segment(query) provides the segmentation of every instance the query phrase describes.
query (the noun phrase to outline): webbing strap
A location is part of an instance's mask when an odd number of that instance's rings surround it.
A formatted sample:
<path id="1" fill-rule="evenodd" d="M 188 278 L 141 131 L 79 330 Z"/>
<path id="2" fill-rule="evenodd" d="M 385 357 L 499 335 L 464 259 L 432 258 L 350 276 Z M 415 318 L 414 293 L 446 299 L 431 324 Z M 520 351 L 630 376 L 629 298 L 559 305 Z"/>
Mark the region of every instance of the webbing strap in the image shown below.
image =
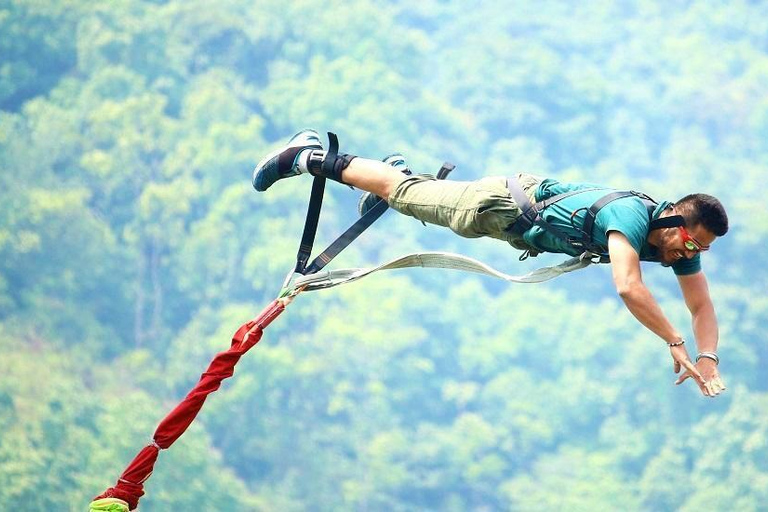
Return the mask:
<path id="1" fill-rule="evenodd" d="M 522 234 L 534 225 L 539 215 L 531 203 L 527 195 L 520 185 L 516 178 L 512 177 L 507 178 L 507 186 L 512 197 L 522 211 L 521 215 L 507 230 L 522 236 Z"/>
<path id="2" fill-rule="evenodd" d="M 541 218 L 540 213 L 543 209 L 564 199 L 580 193 L 598 190 L 602 188 L 587 188 L 571 191 L 553 196 L 540 201 L 532 205 L 527 195 L 520 185 L 518 180 L 513 177 L 507 178 L 507 187 L 515 201 L 521 209 L 523 213 L 512 225 L 507 228 L 507 231 L 521 235 L 536 223 L 548 230 L 560 232 L 560 237 L 571 240 L 565 233 L 552 226 Z"/>
<path id="3" fill-rule="evenodd" d="M 304 229 L 297 257 L 295 272 L 303 274 L 307 263 L 311 255 L 312 250 L 318 226 L 323 197 L 326 178 L 318 176 L 314 178 L 305 223 Z"/>
<path id="4" fill-rule="evenodd" d="M 455 169 L 455 165 L 445 161 L 436 175 L 437 180 L 442 180 L 446 179 L 449 174 Z"/>
<path id="5" fill-rule="evenodd" d="M 560 201 L 561 200 L 581 193 L 594 191 L 599 190 L 607 190 L 603 188 L 594 187 L 590 187 L 571 191 L 553 196 L 549 198 L 537 202 L 534 206 L 538 212 L 542 211 L 545 208 Z"/>
<path id="6" fill-rule="evenodd" d="M 295 290 L 310 291 L 324 289 L 353 282 L 378 271 L 416 267 L 451 269 L 479 273 L 516 283 L 539 283 L 549 280 L 566 273 L 581 269 L 595 262 L 595 255 L 586 252 L 579 256 L 571 258 L 557 265 L 537 269 L 526 274 L 515 276 L 503 273 L 475 259 L 456 254 L 436 252 L 408 254 L 373 268 L 350 268 L 319 272 L 296 278 L 285 291 L 285 295 Z"/>
<path id="7" fill-rule="evenodd" d="M 654 219 L 653 216 L 658 203 L 649 196 L 643 193 L 634 191 L 618 191 L 602 197 L 595 202 L 588 210 L 584 221 L 582 234 L 583 234 L 584 247 L 593 252 L 598 252 L 592 241 L 594 225 L 598 211 L 611 202 L 626 197 L 635 196 L 642 200 L 646 207 L 648 214 L 649 222 L 649 231 L 666 228 L 685 226 L 685 219 L 680 215 L 676 215 Z"/>
<path id="8" fill-rule="evenodd" d="M 596 219 L 597 214 L 603 207 L 612 202 L 619 199 L 638 195 L 629 191 L 617 191 L 603 196 L 596 201 L 587 209 L 582 229 L 582 243 L 584 247 L 590 248 L 590 250 L 594 249 L 593 236 L 594 223 Z"/>
<path id="9" fill-rule="evenodd" d="M 326 179 L 321 176 L 316 176 L 313 185 L 302 238 L 297 257 L 297 262 L 294 272 L 299 274 L 310 275 L 317 273 L 350 244 L 388 209 L 388 202 L 380 200 L 331 244 L 308 265 L 316 235 Z M 334 134 L 328 131 L 329 145 L 325 158 L 322 163 L 322 174 L 327 175 L 331 170 L 338 154 L 338 137 Z M 446 162 L 441 168 L 437 175 L 437 179 L 445 179 L 456 166 Z M 291 280 L 290 273 L 286 279 L 286 284 Z"/>
<path id="10" fill-rule="evenodd" d="M 563 231 L 548 222 L 539 214 L 540 210 L 565 198 L 580 193 L 596 189 L 583 189 L 569 192 L 557 195 L 532 205 L 527 195 L 520 185 L 516 178 L 512 177 L 507 179 L 507 186 L 513 198 L 522 211 L 521 216 L 506 230 L 520 236 L 534 225 L 539 225 L 545 230 L 556 236 L 568 244 L 577 247 L 582 248 L 582 242 L 569 236 Z"/>
<path id="11" fill-rule="evenodd" d="M 516 283 L 537 283 L 549 280 L 565 273 L 580 269 L 598 261 L 596 255 L 586 251 L 579 256 L 571 258 L 558 265 L 540 268 L 523 275 L 514 276 L 503 273 L 477 260 L 462 255 L 435 252 L 410 254 L 373 268 L 349 268 L 330 271 L 321 271 L 327 264 L 388 209 L 388 204 L 381 200 L 315 259 L 307 268 L 302 267 L 301 276 L 293 278 L 289 275 L 280 296 L 289 296 L 300 291 L 307 291 L 324 289 L 355 281 L 378 271 L 410 267 L 443 268 L 480 273 Z M 439 174 L 439 179 L 445 179 L 452 169 L 452 165 L 445 163 Z M 529 200 L 527 210 L 532 209 Z M 307 246 L 311 252 L 311 242 Z"/>
<path id="12" fill-rule="evenodd" d="M 652 220 L 650 226 L 650 230 L 660 229 L 665 228 L 685 226 L 686 224 L 684 218 L 680 215 L 675 215 Z"/>
<path id="13" fill-rule="evenodd" d="M 520 206 L 523 213 L 506 231 L 521 235 L 534 225 L 538 225 L 548 232 L 564 241 L 575 248 L 595 254 L 604 253 L 605 249 L 595 245 L 593 241 L 594 224 L 598 213 L 604 206 L 616 200 L 627 197 L 634 196 L 642 200 L 647 209 L 650 223 L 649 231 L 671 227 L 686 226 L 683 216 L 677 215 L 657 219 L 653 219 L 653 214 L 658 203 L 644 193 L 633 191 L 617 191 L 609 193 L 601 197 L 588 208 L 583 208 L 586 213 L 581 231 L 582 235 L 580 240 L 569 237 L 566 233 L 544 220 L 540 213 L 545 208 L 563 199 L 579 193 L 598 190 L 602 188 L 585 188 L 556 195 L 532 205 L 516 178 L 507 178 L 507 185 L 512 197 Z M 607 256 L 602 254 L 599 262 L 609 262 Z"/>
<path id="14" fill-rule="evenodd" d="M 330 245 L 319 255 L 315 258 L 302 274 L 308 275 L 313 274 L 319 271 L 323 268 L 344 249 L 349 245 L 364 231 L 384 213 L 389 207 L 387 202 L 383 200 L 379 200 L 372 208 L 361 217 Z"/>
<path id="15" fill-rule="evenodd" d="M 338 155 L 338 148 L 339 146 L 336 134 L 329 132 L 327 133 L 329 140 L 329 146 L 323 161 L 322 164 L 322 176 L 332 176 L 336 159 Z"/>
<path id="16" fill-rule="evenodd" d="M 312 251 L 317 231 L 326 181 L 327 169 L 332 167 L 338 152 L 338 137 L 334 134 L 328 131 L 329 143 L 329 147 L 324 160 L 322 164 L 324 172 L 314 178 L 302 238 L 297 256 L 297 261 L 294 272 L 303 274 L 306 273 L 306 266 Z"/>
<path id="17" fill-rule="evenodd" d="M 334 134 L 328 131 L 329 145 L 325 158 L 322 164 L 324 172 L 320 175 L 315 177 L 313 183 L 302 237 L 297 257 L 297 261 L 294 272 L 303 274 L 307 273 L 307 263 L 311 255 L 316 235 L 323 198 L 326 180 L 325 175 L 327 170 L 332 167 L 338 153 L 338 137 Z"/>

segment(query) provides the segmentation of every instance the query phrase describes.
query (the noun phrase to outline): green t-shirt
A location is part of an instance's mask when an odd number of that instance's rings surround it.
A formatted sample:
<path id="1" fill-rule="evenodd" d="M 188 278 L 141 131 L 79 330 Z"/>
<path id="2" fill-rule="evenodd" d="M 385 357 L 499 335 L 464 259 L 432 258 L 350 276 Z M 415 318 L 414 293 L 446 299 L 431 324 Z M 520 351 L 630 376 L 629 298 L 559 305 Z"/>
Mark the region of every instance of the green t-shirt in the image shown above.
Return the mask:
<path id="1" fill-rule="evenodd" d="M 642 261 L 658 261 L 655 249 L 647 243 L 650 222 L 645 204 L 637 197 L 626 197 L 611 202 L 598 211 L 594 224 L 593 241 L 607 252 L 607 239 L 609 231 L 618 231 L 625 235 Z M 535 194 L 536 201 L 574 190 L 600 188 L 573 195 L 545 208 L 541 214 L 546 221 L 565 232 L 569 237 L 580 239 L 583 224 L 587 209 L 602 196 L 615 191 L 587 183 L 562 183 L 553 179 L 545 179 L 539 186 Z M 545 252 L 565 253 L 574 256 L 582 252 L 537 225 L 524 232 L 523 238 L 531 245 Z M 689 275 L 701 271 L 700 257 L 697 253 L 692 259 L 682 258 L 671 265 L 676 275 Z M 662 201 L 653 212 L 653 219 L 657 218 L 671 203 Z"/>

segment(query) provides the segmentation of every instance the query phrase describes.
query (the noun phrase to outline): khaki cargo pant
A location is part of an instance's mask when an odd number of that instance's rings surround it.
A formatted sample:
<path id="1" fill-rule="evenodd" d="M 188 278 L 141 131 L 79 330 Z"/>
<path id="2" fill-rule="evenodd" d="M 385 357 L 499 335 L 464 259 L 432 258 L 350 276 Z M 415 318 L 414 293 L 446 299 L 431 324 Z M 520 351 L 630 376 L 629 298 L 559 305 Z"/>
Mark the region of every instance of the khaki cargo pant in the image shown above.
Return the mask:
<path id="1" fill-rule="evenodd" d="M 433 176 L 415 175 L 407 178 L 392 192 L 388 200 L 389 206 L 399 212 L 425 222 L 447 227 L 461 236 L 471 238 L 487 236 L 506 241 L 519 250 L 533 250 L 520 236 L 505 231 L 522 213 L 520 208 L 512 198 L 506 184 L 507 177 L 488 177 L 470 182 L 436 180 Z M 544 178 L 522 173 L 516 175 L 523 189 L 533 202 L 536 189 Z"/>

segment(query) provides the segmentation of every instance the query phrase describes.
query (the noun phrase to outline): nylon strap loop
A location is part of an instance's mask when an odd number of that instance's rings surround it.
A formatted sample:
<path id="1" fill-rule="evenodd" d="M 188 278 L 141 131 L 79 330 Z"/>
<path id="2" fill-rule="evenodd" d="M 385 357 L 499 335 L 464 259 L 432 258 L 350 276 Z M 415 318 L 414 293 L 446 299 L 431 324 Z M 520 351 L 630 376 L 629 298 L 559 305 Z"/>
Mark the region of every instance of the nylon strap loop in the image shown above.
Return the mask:
<path id="1" fill-rule="evenodd" d="M 684 218 L 680 215 L 675 215 L 656 219 L 651 221 L 650 228 L 652 230 L 665 228 L 678 227 L 684 227 L 686 224 Z"/>
<path id="2" fill-rule="evenodd" d="M 455 165 L 448 162 L 444 162 L 437 174 L 436 177 L 438 180 L 442 180 L 446 179 L 449 174 L 455 169 Z"/>
<path id="3" fill-rule="evenodd" d="M 587 210 L 582 229 L 582 240 L 583 246 L 594 252 L 596 248 L 593 239 L 594 222 L 599 211 L 608 204 L 616 200 L 627 197 L 635 196 L 635 193 L 628 191 L 617 191 L 603 196 L 593 203 Z"/>
<path id="4" fill-rule="evenodd" d="M 334 167 L 338 153 L 338 149 L 339 145 L 337 135 L 331 132 L 327 133 L 329 140 L 329 146 L 322 164 L 322 176 L 333 176 Z"/>
<path id="5" fill-rule="evenodd" d="M 306 217 L 304 229 L 297 257 L 297 261 L 295 269 L 296 273 L 307 274 L 307 263 L 311 255 L 317 231 L 324 193 L 326 180 L 325 175 L 327 170 L 332 168 L 338 153 L 338 137 L 334 134 L 328 131 L 329 147 L 322 165 L 322 172 L 320 176 L 315 176 L 312 187 L 309 204 Z"/>
<path id="6" fill-rule="evenodd" d="M 295 272 L 305 274 L 306 264 L 310 258 L 317 231 L 324 192 L 326 178 L 319 176 L 315 176 L 313 183 L 305 223 L 304 229 L 297 257 Z"/>

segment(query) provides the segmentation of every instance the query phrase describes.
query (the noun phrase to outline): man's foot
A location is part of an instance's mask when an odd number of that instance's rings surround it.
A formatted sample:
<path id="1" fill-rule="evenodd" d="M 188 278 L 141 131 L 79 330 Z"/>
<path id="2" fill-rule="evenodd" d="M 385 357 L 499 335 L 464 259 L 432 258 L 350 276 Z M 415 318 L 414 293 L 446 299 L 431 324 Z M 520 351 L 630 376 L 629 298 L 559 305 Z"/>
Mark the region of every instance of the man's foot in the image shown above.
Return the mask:
<path id="1" fill-rule="evenodd" d="M 358 210 L 361 217 L 377 204 L 381 198 L 369 192 L 364 192 L 360 198 L 358 205 Z M 404 157 L 400 154 L 396 153 L 389 156 L 383 159 L 383 162 L 395 168 L 404 174 L 408 175 L 412 174 L 405 161 Z"/>
<path id="2" fill-rule="evenodd" d="M 258 191 L 265 191 L 278 180 L 300 174 L 299 163 L 299 156 L 304 149 L 315 149 L 322 150 L 322 144 L 317 131 L 306 129 L 293 136 L 286 145 L 270 153 L 260 161 L 254 170 L 253 177 L 253 186 Z"/>

